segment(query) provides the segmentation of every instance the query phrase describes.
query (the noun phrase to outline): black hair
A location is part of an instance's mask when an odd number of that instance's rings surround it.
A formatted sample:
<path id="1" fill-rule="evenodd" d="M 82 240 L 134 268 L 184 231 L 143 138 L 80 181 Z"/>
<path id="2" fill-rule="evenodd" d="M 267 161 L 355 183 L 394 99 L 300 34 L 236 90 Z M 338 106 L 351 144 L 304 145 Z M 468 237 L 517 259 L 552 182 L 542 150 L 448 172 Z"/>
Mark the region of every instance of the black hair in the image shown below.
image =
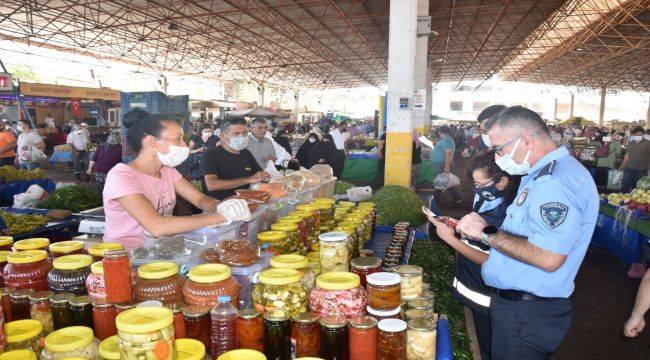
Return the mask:
<path id="1" fill-rule="evenodd" d="M 644 133 L 644 129 L 641 126 L 637 126 L 633 128 L 630 133 L 632 134 L 639 133 Z"/>
<path id="2" fill-rule="evenodd" d="M 324 134 L 323 136 L 323 140 L 327 139 L 328 140 L 333 143 L 334 139 L 333 141 L 333 138 L 331 134 Z"/>
<path id="3" fill-rule="evenodd" d="M 245 120 L 240 118 L 237 118 L 233 119 L 227 120 L 223 122 L 222 121 L 221 128 L 222 133 L 227 131 L 230 126 L 233 125 L 242 125 L 247 126 L 247 124 Z"/>
<path id="4" fill-rule="evenodd" d="M 252 126 L 263 123 L 268 125 L 269 123 L 266 119 L 262 118 L 254 118 L 251 123 Z"/>
<path id="5" fill-rule="evenodd" d="M 320 139 L 318 135 L 319 134 L 314 133 L 310 133 L 308 136 L 308 137 L 313 138 L 314 138 L 318 141 L 320 141 Z"/>
<path id="6" fill-rule="evenodd" d="M 451 132 L 449 127 L 445 125 L 438 127 L 437 132 L 440 134 L 445 134 L 450 135 Z"/>
<path id="7" fill-rule="evenodd" d="M 513 106 L 504 109 L 497 115 L 494 124 L 498 124 L 501 128 L 508 129 L 513 127 L 520 129 L 526 128 L 532 130 L 536 133 L 544 134 L 548 136 L 549 132 L 548 128 L 546 124 L 539 114 L 523 106 Z"/>
<path id="8" fill-rule="evenodd" d="M 19 122 L 21 122 L 30 129 L 34 129 L 34 128 L 29 120 L 23 119 L 19 120 Z"/>
<path id="9" fill-rule="evenodd" d="M 488 107 L 481 111 L 477 117 L 477 121 L 480 123 L 493 117 L 506 108 L 506 106 L 504 105 L 492 105 Z"/>
<path id="10" fill-rule="evenodd" d="M 520 176 L 514 176 L 510 175 L 501 169 L 495 162 L 495 153 L 489 150 L 487 151 L 480 152 L 473 156 L 466 171 L 466 175 L 472 183 L 474 182 L 473 175 L 474 171 L 478 170 L 482 170 L 486 176 L 493 180 L 496 184 L 502 177 L 507 177 L 509 181 L 505 191 L 504 199 L 508 203 L 512 202 L 516 196 L 518 185 L 519 187 Z"/>
<path id="11" fill-rule="evenodd" d="M 164 128 L 163 122 L 168 121 L 175 121 L 161 115 L 154 115 L 140 109 L 134 109 L 124 115 L 123 122 L 128 131 L 127 132 L 126 141 L 128 145 L 135 153 L 139 153 L 142 148 L 142 139 L 148 135 L 159 137 L 161 132 Z"/>
<path id="12" fill-rule="evenodd" d="M 200 133 L 207 129 L 212 131 L 212 127 L 211 125 L 207 123 L 204 123 L 199 126 L 199 133 Z"/>
<path id="13" fill-rule="evenodd" d="M 343 126 L 344 125 L 348 126 L 346 125 L 348 125 L 346 121 L 343 121 L 339 123 L 339 127 Z"/>

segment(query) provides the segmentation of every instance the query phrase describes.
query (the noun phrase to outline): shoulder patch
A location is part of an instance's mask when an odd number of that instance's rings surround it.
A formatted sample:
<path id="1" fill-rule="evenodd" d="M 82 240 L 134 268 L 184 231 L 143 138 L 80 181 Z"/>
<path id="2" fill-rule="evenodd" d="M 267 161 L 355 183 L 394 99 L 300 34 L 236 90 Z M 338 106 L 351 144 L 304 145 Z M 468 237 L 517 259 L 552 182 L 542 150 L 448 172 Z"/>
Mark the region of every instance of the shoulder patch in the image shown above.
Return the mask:
<path id="1" fill-rule="evenodd" d="M 540 169 L 540 170 L 535 177 L 534 180 L 536 180 L 542 177 L 547 175 L 551 175 L 555 166 L 556 162 L 557 161 L 553 160 Z"/>
<path id="2" fill-rule="evenodd" d="M 540 206 L 540 215 L 543 222 L 548 226 L 552 228 L 555 228 L 562 224 L 566 219 L 569 208 L 568 206 L 562 203 L 558 202 L 550 202 Z"/>

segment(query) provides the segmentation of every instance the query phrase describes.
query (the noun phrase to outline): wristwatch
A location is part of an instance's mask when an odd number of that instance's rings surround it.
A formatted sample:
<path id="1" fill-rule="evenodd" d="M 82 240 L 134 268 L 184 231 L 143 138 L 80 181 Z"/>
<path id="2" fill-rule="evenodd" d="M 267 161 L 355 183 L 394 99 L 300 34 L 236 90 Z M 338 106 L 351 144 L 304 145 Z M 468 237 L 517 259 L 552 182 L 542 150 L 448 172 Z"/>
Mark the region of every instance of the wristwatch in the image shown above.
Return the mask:
<path id="1" fill-rule="evenodd" d="M 486 245 L 489 245 L 489 239 L 490 237 L 496 235 L 498 232 L 498 228 L 495 226 L 491 225 L 483 228 L 481 238 L 481 242 Z"/>

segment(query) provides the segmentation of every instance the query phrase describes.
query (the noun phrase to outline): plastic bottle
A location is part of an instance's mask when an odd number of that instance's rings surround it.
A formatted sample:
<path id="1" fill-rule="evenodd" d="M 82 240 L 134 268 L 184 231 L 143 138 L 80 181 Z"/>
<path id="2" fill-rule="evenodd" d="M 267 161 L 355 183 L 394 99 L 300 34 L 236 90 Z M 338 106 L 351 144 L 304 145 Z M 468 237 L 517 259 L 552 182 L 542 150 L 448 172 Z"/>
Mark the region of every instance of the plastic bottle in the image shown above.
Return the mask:
<path id="1" fill-rule="evenodd" d="M 211 356 L 215 359 L 220 355 L 226 352 L 237 348 L 236 327 L 238 312 L 236 308 L 230 303 L 232 297 L 228 296 L 219 296 L 217 299 L 217 304 L 211 309 Z"/>

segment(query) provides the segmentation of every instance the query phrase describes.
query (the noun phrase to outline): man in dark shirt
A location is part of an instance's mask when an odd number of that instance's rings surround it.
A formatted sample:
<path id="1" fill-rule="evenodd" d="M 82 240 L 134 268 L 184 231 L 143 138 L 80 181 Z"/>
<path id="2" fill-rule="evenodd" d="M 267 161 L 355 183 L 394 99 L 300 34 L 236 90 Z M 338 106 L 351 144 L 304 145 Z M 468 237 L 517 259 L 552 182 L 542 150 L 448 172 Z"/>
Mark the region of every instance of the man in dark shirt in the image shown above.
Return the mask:
<path id="1" fill-rule="evenodd" d="M 201 167 L 204 174 L 202 181 L 203 191 L 210 196 L 222 200 L 236 194 L 234 190 L 248 188 L 252 184 L 266 180 L 270 178 L 268 174 L 262 171 L 257 162 L 246 148 L 248 140 L 248 130 L 244 120 L 238 119 L 224 122 L 221 128 L 221 145 L 206 152 L 201 161 Z"/>

